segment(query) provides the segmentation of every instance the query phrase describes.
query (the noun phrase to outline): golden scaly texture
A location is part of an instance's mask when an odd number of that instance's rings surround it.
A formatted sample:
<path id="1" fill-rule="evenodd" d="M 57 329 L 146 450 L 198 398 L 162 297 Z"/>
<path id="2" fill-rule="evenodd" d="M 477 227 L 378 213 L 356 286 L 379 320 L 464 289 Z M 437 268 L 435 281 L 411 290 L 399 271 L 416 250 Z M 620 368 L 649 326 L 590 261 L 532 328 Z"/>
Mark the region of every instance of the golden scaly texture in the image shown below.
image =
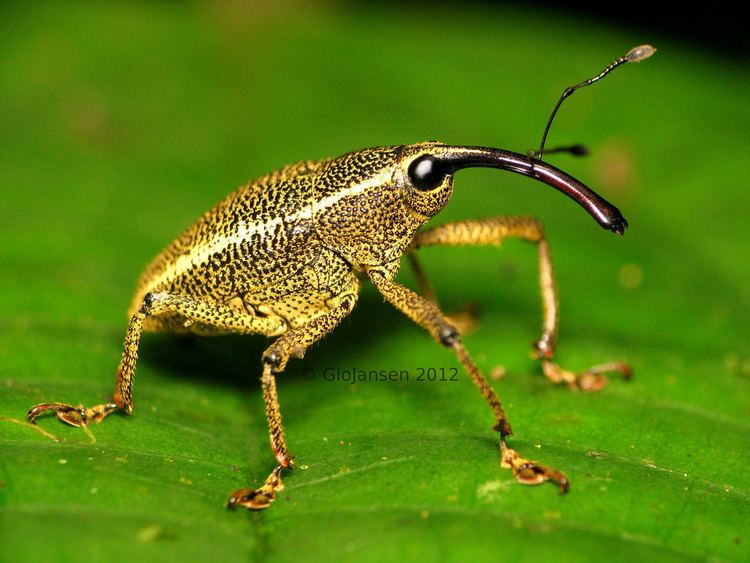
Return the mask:
<path id="1" fill-rule="evenodd" d="M 262 388 L 272 450 L 278 464 L 260 488 L 242 488 L 231 495 L 228 506 L 261 509 L 269 506 L 283 486 L 281 472 L 293 468 L 293 457 L 287 450 L 275 377 L 284 370 L 290 357 L 302 358 L 307 348 L 333 330 L 355 307 L 362 277 L 370 280 L 390 303 L 431 334 L 437 342 L 452 349 L 492 410 L 500 440 L 502 467 L 510 468 L 518 481 L 533 485 L 550 479 L 567 491 L 568 479 L 560 472 L 525 459 L 506 444 L 511 428 L 499 398 L 462 344 L 456 324 L 440 310 L 421 269 L 418 275 L 425 297 L 393 281 L 403 256 L 429 245 L 498 245 L 506 237 L 518 237 L 537 245 L 544 312 L 543 330 L 534 350 L 548 379 L 566 383 L 573 389 L 593 390 L 605 385 L 604 371 L 628 372 L 625 364 L 602 364 L 580 375 L 569 372 L 553 363 L 558 321 L 557 292 L 547 244 L 540 223 L 531 217 L 502 217 L 456 222 L 419 232 L 420 228 L 448 202 L 453 192 L 453 171 L 469 166 L 495 166 L 497 159 L 508 161 L 501 167 L 529 175 L 565 191 L 574 198 L 604 211 L 598 220 L 613 230 L 622 230 L 626 224 L 617 210 L 573 179 L 545 164 L 531 162 L 521 155 L 477 147 L 457 147 L 434 143 L 366 149 L 331 159 L 293 164 L 264 176 L 233 192 L 199 219 L 153 259 L 140 278 L 129 311 L 131 317 L 117 374 L 114 402 L 87 408 L 55 403 L 43 403 L 29 410 L 30 421 L 49 410 L 68 423 L 82 427 L 119 409 L 128 414 L 133 411 L 132 388 L 142 331 L 192 332 L 204 335 L 227 333 L 256 334 L 278 337 L 263 353 Z M 538 169 L 548 175 L 541 179 Z"/>

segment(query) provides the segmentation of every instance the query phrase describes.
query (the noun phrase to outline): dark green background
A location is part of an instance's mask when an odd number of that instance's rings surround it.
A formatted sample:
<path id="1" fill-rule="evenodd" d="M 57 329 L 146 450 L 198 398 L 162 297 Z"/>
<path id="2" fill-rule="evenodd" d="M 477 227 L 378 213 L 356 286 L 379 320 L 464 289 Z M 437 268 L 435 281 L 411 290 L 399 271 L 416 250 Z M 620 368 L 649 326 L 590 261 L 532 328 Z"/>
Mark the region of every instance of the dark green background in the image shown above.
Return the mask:
<path id="1" fill-rule="evenodd" d="M 750 559 L 748 450 L 750 430 L 748 155 L 750 151 L 747 68 L 739 62 L 652 34 L 609 28 L 584 19 L 480 6 L 468 14 L 445 8 L 415 10 L 286 4 L 279 10 L 236 3 L 32 3 L 0 8 L 0 417 L 0 540 L 2 561 L 123 560 L 385 560 L 418 556 L 426 560 L 746 560 Z M 293 161 L 336 155 L 359 147 L 429 140 L 524 150 L 537 144 L 548 113 L 563 87 L 591 75 L 630 47 L 645 41 L 660 47 L 652 61 L 626 66 L 596 87 L 577 93 L 562 109 L 549 143 L 587 142 L 594 154 L 588 159 L 550 158 L 618 204 L 632 225 L 623 239 L 603 231 L 573 203 L 551 189 L 516 176 L 481 169 L 457 175 L 455 197 L 435 222 L 500 214 L 534 213 L 547 225 L 561 289 L 562 316 L 560 362 L 573 370 L 613 358 L 632 361 L 637 377 L 629 385 L 616 380 L 600 394 L 577 394 L 549 385 L 529 357 L 529 344 L 540 330 L 534 249 L 512 240 L 501 249 L 428 249 L 422 254 L 443 306 L 451 312 L 472 301 L 482 305 L 479 329 L 464 339 L 485 373 L 502 364 L 508 375 L 493 384 L 507 405 L 519 450 L 567 472 L 573 485 L 565 498 L 551 486 L 521 487 L 499 468 L 491 415 L 464 373 L 456 383 L 340 383 L 302 379 L 303 368 L 407 369 L 456 366 L 456 361 L 367 287 L 353 316 L 302 361 L 294 361 L 278 384 L 292 452 L 306 468 L 286 478 L 287 491 L 264 513 L 229 512 L 222 507 L 231 490 L 263 479 L 272 466 L 258 382 L 262 337 L 179 340 L 164 334 L 144 336 L 132 418 L 114 416 L 92 431 L 97 443 L 50 418 L 39 422 L 59 443 L 12 421 L 40 400 L 98 403 L 111 393 L 134 280 L 153 255 L 200 214 L 244 181 Z"/>

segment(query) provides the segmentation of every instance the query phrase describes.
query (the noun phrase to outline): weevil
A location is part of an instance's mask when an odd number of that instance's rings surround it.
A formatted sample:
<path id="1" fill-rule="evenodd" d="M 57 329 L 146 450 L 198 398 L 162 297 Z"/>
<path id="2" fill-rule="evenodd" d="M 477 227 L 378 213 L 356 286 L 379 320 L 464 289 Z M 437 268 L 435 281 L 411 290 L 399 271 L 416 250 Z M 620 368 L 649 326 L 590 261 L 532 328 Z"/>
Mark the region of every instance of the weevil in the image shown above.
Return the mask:
<path id="1" fill-rule="evenodd" d="M 276 466 L 260 488 L 242 488 L 230 495 L 228 507 L 267 508 L 282 488 L 282 470 L 294 468 L 294 459 L 287 449 L 275 380 L 291 358 L 302 358 L 306 349 L 332 331 L 354 308 L 363 279 L 371 281 L 384 298 L 431 335 L 440 344 L 452 350 L 492 410 L 499 435 L 500 463 L 522 484 L 556 483 L 564 493 L 570 482 L 564 473 L 525 458 L 507 444 L 512 430 L 501 401 L 463 345 L 456 323 L 438 307 L 414 253 L 428 246 L 495 245 L 512 236 L 536 244 L 543 309 L 543 329 L 532 350 L 548 380 L 582 390 L 599 390 L 606 382 L 605 373 L 630 374 L 629 365 L 619 362 L 605 363 L 575 374 L 554 363 L 558 326 L 558 298 L 548 245 L 542 226 L 535 218 L 504 216 L 454 222 L 424 229 L 424 225 L 448 203 L 453 191 L 453 175 L 464 168 L 489 167 L 525 175 L 557 189 L 581 205 L 604 228 L 622 235 L 628 224 L 618 209 L 576 179 L 542 160 L 547 133 L 561 102 L 577 89 L 597 81 L 622 64 L 647 59 L 655 50 L 646 44 L 615 60 L 595 77 L 566 89 L 549 117 L 539 150 L 525 155 L 490 147 L 449 145 L 435 142 L 364 149 L 331 159 L 295 163 L 253 181 L 227 196 L 156 256 L 140 277 L 129 311 L 130 320 L 118 369 L 113 401 L 88 408 L 60 403 L 42 403 L 31 408 L 27 417 L 32 423 L 44 412 L 53 412 L 62 421 L 77 427 L 100 421 L 117 410 L 130 415 L 134 407 L 132 394 L 137 355 L 142 332 L 187 332 L 203 335 L 238 333 L 277 337 L 263 353 L 261 387 Z M 415 267 L 422 295 L 394 281 L 404 254 Z"/>

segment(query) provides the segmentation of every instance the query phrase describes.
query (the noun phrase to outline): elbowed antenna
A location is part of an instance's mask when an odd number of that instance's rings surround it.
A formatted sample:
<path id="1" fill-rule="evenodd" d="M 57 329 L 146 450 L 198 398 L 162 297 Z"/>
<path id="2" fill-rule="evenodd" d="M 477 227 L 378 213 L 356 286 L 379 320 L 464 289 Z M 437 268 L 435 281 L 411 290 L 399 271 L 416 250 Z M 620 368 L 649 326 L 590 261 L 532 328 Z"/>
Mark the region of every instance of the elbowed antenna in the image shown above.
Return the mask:
<path id="1" fill-rule="evenodd" d="M 652 56 L 656 49 L 650 45 L 641 45 L 631 49 L 628 53 L 612 62 L 597 75 L 573 86 L 566 88 L 554 108 L 544 130 L 539 150 L 535 155 L 531 150 L 527 156 L 495 148 L 481 147 L 442 146 L 445 152 L 438 157 L 439 161 L 448 167 L 451 172 L 467 167 L 490 167 L 512 171 L 530 177 L 547 184 L 568 195 L 591 214 L 601 226 L 622 235 L 628 224 L 618 209 L 582 183 L 553 166 L 543 162 L 544 147 L 552 122 L 563 101 L 577 90 L 595 83 L 623 64 L 629 62 L 639 62 Z M 564 147 L 556 150 L 579 155 L 586 154 L 586 149 L 578 144 L 571 147 Z"/>
<path id="2" fill-rule="evenodd" d="M 443 145 L 437 152 L 437 159 L 452 172 L 465 168 L 476 167 L 488 167 L 512 171 L 532 178 L 551 186 L 567 195 L 588 211 L 603 228 L 622 234 L 628 224 L 618 209 L 581 182 L 555 167 L 544 162 L 530 160 L 527 156 L 505 150 L 486 147 L 470 146 L 453 146 Z"/>
<path id="3" fill-rule="evenodd" d="M 565 89 L 555 106 L 547 122 L 542 138 L 539 150 L 535 153 L 529 150 L 529 156 L 541 162 L 544 152 L 544 146 L 552 123 L 563 101 L 577 90 L 595 83 L 603 78 L 615 69 L 625 63 L 630 62 L 639 62 L 648 58 L 656 52 L 656 48 L 650 45 L 645 44 L 633 48 L 625 55 L 620 57 L 611 63 L 601 71 L 598 75 Z M 569 151 L 575 153 L 575 151 Z"/>

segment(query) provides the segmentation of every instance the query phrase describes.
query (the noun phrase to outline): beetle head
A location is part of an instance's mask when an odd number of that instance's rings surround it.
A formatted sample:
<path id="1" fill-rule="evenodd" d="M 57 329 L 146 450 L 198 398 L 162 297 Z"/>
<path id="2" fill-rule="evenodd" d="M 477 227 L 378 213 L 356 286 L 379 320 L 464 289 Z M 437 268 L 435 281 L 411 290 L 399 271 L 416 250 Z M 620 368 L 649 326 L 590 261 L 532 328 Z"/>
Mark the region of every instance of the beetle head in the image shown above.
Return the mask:
<path id="1" fill-rule="evenodd" d="M 400 166 L 403 176 L 405 201 L 414 210 L 427 216 L 432 216 L 444 206 L 452 192 L 454 173 L 464 168 L 487 167 L 511 171 L 534 179 L 551 186 L 569 196 L 585 209 L 604 228 L 622 234 L 628 225 L 619 210 L 581 182 L 553 166 L 525 155 L 488 147 L 446 145 L 435 143 L 425 143 L 403 147 Z"/>
<path id="2" fill-rule="evenodd" d="M 353 264 L 360 266 L 380 265 L 398 261 L 419 228 L 446 205 L 453 193 L 453 175 L 459 170 L 472 167 L 488 167 L 516 172 L 552 186 L 572 198 L 589 212 L 603 228 L 622 234 L 627 225 L 619 210 L 577 180 L 548 164 L 524 155 L 489 147 L 456 146 L 429 142 L 397 147 L 380 147 L 353 152 L 325 162 L 316 175 L 313 191 L 316 232 L 325 244 L 338 252 Z"/>

